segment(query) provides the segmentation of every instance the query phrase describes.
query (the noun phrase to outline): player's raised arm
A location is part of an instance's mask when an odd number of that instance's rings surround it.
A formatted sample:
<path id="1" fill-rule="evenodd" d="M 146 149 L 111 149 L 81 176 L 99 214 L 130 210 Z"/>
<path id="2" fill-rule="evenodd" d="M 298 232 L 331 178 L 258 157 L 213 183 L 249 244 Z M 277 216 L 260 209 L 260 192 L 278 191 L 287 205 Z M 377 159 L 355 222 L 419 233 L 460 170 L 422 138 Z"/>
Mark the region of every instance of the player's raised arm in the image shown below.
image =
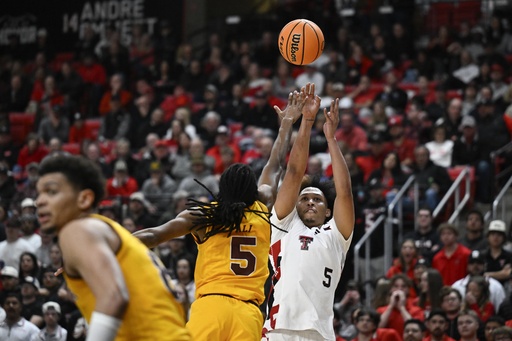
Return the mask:
<path id="1" fill-rule="evenodd" d="M 159 226 L 140 230 L 133 233 L 133 236 L 137 237 L 140 241 L 148 247 L 153 248 L 157 246 L 161 243 L 190 233 L 193 223 L 191 211 L 185 210 L 178 214 L 178 216 Z"/>
<path id="2" fill-rule="evenodd" d="M 274 208 L 279 219 L 281 219 L 286 216 L 292 211 L 296 204 L 295 200 L 290 200 L 290 198 L 297 198 L 300 190 L 301 182 L 305 172 L 309 155 L 309 147 L 311 132 L 320 104 L 321 98 L 315 95 L 315 85 L 309 82 L 301 91 L 302 95 L 305 96 L 305 103 L 302 110 L 302 119 L 298 134 L 291 151 L 285 175 L 279 191 L 278 192 Z"/>
<path id="3" fill-rule="evenodd" d="M 265 203 L 269 210 L 273 205 L 277 194 L 277 190 L 282 173 L 286 165 L 286 158 L 288 151 L 294 124 L 300 116 L 305 102 L 305 94 L 297 91 L 289 93 L 288 102 L 286 107 L 282 112 L 278 106 L 274 106 L 275 111 L 281 117 L 281 122 L 278 134 L 271 151 L 269 159 L 263 170 L 258 183 L 260 196 L 260 200 Z"/>
<path id="4" fill-rule="evenodd" d="M 344 158 L 338 145 L 334 135 L 339 123 L 339 110 L 338 108 L 339 98 L 331 102 L 330 110 L 324 109 L 324 114 L 326 121 L 323 128 L 325 136 L 327 140 L 329 152 L 330 153 L 333 172 L 333 178 L 336 192 L 336 196 L 333 209 L 333 216 L 338 229 L 345 239 L 348 239 L 354 228 L 354 223 L 355 217 L 350 174 Z"/>

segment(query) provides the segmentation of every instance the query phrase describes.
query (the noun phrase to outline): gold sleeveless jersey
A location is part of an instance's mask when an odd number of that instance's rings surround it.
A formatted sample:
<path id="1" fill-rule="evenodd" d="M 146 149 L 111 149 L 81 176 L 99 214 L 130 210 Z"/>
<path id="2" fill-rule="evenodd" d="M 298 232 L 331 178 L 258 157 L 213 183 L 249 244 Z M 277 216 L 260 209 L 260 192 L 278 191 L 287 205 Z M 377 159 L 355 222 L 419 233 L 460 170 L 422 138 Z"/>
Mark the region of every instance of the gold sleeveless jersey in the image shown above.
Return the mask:
<path id="1" fill-rule="evenodd" d="M 120 265 L 129 294 L 129 303 L 115 341 L 142 340 L 152 341 L 161 340 L 190 340 L 189 332 L 185 327 L 184 313 L 181 306 L 174 298 L 170 281 L 163 271 L 164 268 L 158 258 L 136 238 L 131 235 L 127 230 L 117 223 L 103 216 L 94 214 L 90 216 L 105 222 L 114 230 L 121 240 L 120 248 L 117 253 L 116 257 Z M 85 318 L 89 323 L 96 304 L 96 299 L 86 283 L 82 279 L 69 277 L 64 273 L 65 279 L 69 288 L 77 297 L 76 304 Z"/>
<path id="2" fill-rule="evenodd" d="M 243 301 L 251 301 L 260 305 L 264 300 L 264 284 L 269 274 L 268 265 L 268 259 L 270 243 L 270 223 L 256 213 L 246 212 L 241 224 L 241 233 L 233 232 L 229 238 L 225 232 L 217 234 L 200 243 L 196 240 L 198 247 L 198 254 L 195 271 L 196 298 L 211 294 L 221 294 L 230 296 Z M 256 201 L 249 209 L 267 213 L 268 209 L 263 203 Z"/>

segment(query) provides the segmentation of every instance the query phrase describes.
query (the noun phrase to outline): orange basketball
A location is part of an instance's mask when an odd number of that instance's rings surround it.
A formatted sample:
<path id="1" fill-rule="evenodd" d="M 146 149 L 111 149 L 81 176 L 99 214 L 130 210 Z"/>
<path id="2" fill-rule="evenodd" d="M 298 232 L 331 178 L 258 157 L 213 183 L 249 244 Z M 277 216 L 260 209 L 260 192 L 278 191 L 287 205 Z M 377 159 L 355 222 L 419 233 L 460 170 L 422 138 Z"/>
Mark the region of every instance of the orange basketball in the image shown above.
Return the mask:
<path id="1" fill-rule="evenodd" d="M 290 22 L 283 27 L 279 35 L 278 45 L 281 55 L 289 62 L 296 65 L 304 65 L 309 64 L 316 60 L 321 54 L 324 48 L 324 35 L 320 28 L 312 21 L 304 19 L 297 19 Z"/>

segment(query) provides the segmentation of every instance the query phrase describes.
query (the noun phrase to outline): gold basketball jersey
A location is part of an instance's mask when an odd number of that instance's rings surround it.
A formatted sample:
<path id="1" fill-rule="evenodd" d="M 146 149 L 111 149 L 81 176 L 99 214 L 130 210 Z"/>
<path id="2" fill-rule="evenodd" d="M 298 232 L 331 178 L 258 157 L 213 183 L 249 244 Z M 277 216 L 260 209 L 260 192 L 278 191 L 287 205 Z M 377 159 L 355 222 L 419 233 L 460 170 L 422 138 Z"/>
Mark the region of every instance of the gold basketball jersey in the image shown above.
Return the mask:
<path id="1" fill-rule="evenodd" d="M 241 232 L 234 232 L 228 237 L 226 233 L 219 233 L 198 244 L 198 254 L 195 271 L 196 298 L 211 294 L 221 294 L 230 296 L 243 301 L 251 301 L 260 305 L 264 300 L 264 284 L 269 274 L 268 265 L 268 258 L 270 243 L 270 224 L 259 214 L 247 211 L 241 223 Z M 249 209 L 268 213 L 267 207 L 257 200 Z"/>
<path id="2" fill-rule="evenodd" d="M 184 313 L 181 306 L 174 298 L 170 281 L 165 273 L 164 268 L 158 258 L 136 238 L 131 235 L 127 230 L 117 223 L 103 216 L 94 214 L 90 216 L 103 221 L 114 230 L 121 240 L 120 248 L 116 256 L 122 271 L 129 294 L 129 303 L 115 341 L 142 340 L 152 341 L 159 340 L 190 340 L 189 332 L 185 327 Z M 64 273 L 65 279 L 69 288 L 77 297 L 76 304 L 85 318 L 89 323 L 96 304 L 96 299 L 87 285 L 82 279 L 69 277 Z"/>

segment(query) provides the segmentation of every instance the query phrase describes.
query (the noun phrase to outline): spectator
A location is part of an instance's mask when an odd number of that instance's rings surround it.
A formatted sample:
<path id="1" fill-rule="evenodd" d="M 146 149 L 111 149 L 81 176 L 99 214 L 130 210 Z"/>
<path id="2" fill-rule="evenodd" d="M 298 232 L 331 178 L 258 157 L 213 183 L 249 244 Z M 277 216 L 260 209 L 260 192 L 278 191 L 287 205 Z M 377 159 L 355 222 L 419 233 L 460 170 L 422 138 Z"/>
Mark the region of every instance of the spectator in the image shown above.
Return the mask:
<path id="1" fill-rule="evenodd" d="M 404 239 L 414 239 L 419 256 L 423 257 L 431 261 L 433 257 L 439 250 L 441 245 L 437 231 L 432 227 L 432 211 L 427 207 L 420 207 L 416 215 L 416 230 L 410 232 L 404 236 Z"/>
<path id="2" fill-rule="evenodd" d="M 22 317 L 21 313 L 22 311 L 22 302 L 19 294 L 10 293 L 7 296 L 2 306 L 6 314 L 5 320 L 0 323 L 0 339 L 16 341 L 22 341 L 30 340 L 38 334 L 39 328 L 29 321 Z"/>
<path id="3" fill-rule="evenodd" d="M 10 170 L 15 166 L 17 162 L 20 149 L 18 145 L 14 143 L 12 138 L 10 129 L 7 124 L 0 124 L 0 159 L 4 160 Z"/>
<path id="4" fill-rule="evenodd" d="M 21 238 L 27 241 L 32 247 L 34 251 L 41 246 L 41 239 L 40 235 L 35 232 L 39 227 L 36 214 L 34 213 L 25 213 L 20 216 L 21 224 L 21 230 L 22 234 Z"/>
<path id="5" fill-rule="evenodd" d="M 457 320 L 462 307 L 462 297 L 459 291 L 451 287 L 446 286 L 440 291 L 441 307 L 446 314 L 448 320 L 448 324 L 447 335 L 453 339 L 459 340 L 460 336 L 458 328 Z"/>
<path id="6" fill-rule="evenodd" d="M 438 84 L 435 88 L 434 97 L 433 101 L 426 105 L 425 110 L 428 116 L 428 120 L 431 122 L 435 122 L 439 119 L 442 118 L 447 110 L 448 104 L 447 93 L 447 89 L 445 84 Z"/>
<path id="7" fill-rule="evenodd" d="M 494 278 L 504 285 L 505 285 L 510 278 L 512 271 L 512 254 L 502 248 L 506 240 L 506 226 L 504 221 L 498 220 L 494 220 L 490 222 L 488 229 L 487 237 L 489 248 L 484 251 L 486 262 L 486 269 L 485 276 Z"/>
<path id="8" fill-rule="evenodd" d="M 150 114 L 153 108 L 152 100 L 152 96 L 148 93 L 142 95 L 135 99 L 134 104 L 130 113 L 130 123 L 129 130 L 127 135 L 130 139 L 131 145 L 133 149 L 137 150 L 143 147 L 146 135 L 142 135 L 141 129 L 146 123 L 150 121 L 151 116 Z"/>
<path id="9" fill-rule="evenodd" d="M 508 341 L 512 340 L 512 329 L 508 326 L 505 326 L 497 328 L 492 332 L 492 340 L 494 341 L 498 341 L 502 340 L 504 341 Z"/>
<path id="10" fill-rule="evenodd" d="M 245 129 L 249 126 L 254 126 L 264 128 L 268 128 L 274 131 L 278 131 L 279 125 L 278 117 L 269 102 L 269 93 L 262 90 L 255 93 L 253 103 L 251 107 L 246 114 L 246 117 L 243 121 Z"/>
<path id="11" fill-rule="evenodd" d="M 38 135 L 34 133 L 30 133 L 27 137 L 27 141 L 24 147 L 20 151 L 18 158 L 17 163 L 23 170 L 28 164 L 33 162 L 40 163 L 44 157 L 48 154 L 48 152 L 44 145 L 40 143 L 40 139 Z"/>
<path id="12" fill-rule="evenodd" d="M 23 252 L 20 257 L 20 265 L 18 273 L 20 278 L 31 277 L 39 279 L 40 275 L 40 267 L 39 262 L 37 256 L 33 253 L 27 252 Z"/>
<path id="13" fill-rule="evenodd" d="M 384 161 L 387 154 L 386 146 L 383 133 L 376 132 L 370 135 L 368 139 L 368 150 L 360 154 L 355 160 L 364 175 L 366 182 L 373 172 L 380 168 Z"/>
<path id="14" fill-rule="evenodd" d="M 84 149 L 85 149 L 84 156 L 92 161 L 100 168 L 102 172 L 105 177 L 108 177 L 110 173 L 109 167 L 105 160 L 104 156 L 102 155 L 102 151 L 99 144 L 96 142 L 92 142 L 88 144 L 87 144 Z"/>
<path id="15" fill-rule="evenodd" d="M 135 159 L 131 153 L 130 144 L 129 140 L 125 138 L 120 138 L 115 141 L 114 154 L 114 158 L 110 161 L 109 166 L 112 167 L 110 171 L 112 173 L 117 161 L 123 161 L 126 163 L 128 170 L 128 174 L 133 176 L 137 174 L 137 170 L 139 169 L 138 164 L 139 166 L 139 160 Z"/>
<path id="16" fill-rule="evenodd" d="M 141 191 L 144 195 L 144 196 L 156 210 L 155 214 L 161 215 L 169 205 L 172 198 L 172 194 L 177 190 L 177 183 L 165 172 L 161 162 L 155 161 L 150 164 L 150 177 L 145 181 L 141 187 Z"/>
<path id="17" fill-rule="evenodd" d="M 477 341 L 479 340 L 478 336 L 478 332 L 479 326 L 481 322 L 476 313 L 472 310 L 462 310 L 459 314 L 457 321 L 457 327 L 460 334 L 460 341 Z"/>
<path id="18" fill-rule="evenodd" d="M 91 141 L 96 139 L 92 130 L 85 125 L 85 121 L 84 117 L 80 112 L 76 112 L 73 117 L 73 123 L 70 128 L 68 138 L 68 143 L 79 144 L 80 145 L 86 141 Z"/>
<path id="19" fill-rule="evenodd" d="M 433 258 L 432 267 L 436 269 L 441 273 L 445 285 L 451 285 L 456 281 L 466 276 L 468 259 L 471 252 L 468 248 L 457 242 L 457 240 L 459 233 L 457 228 L 453 225 L 449 223 L 443 223 L 438 227 L 437 231 L 440 237 L 440 240 L 443 246 Z"/>
<path id="20" fill-rule="evenodd" d="M 478 209 L 474 209 L 468 212 L 466 219 L 465 229 L 466 233 L 459 241 L 462 245 L 466 246 L 469 250 L 477 250 L 482 251 L 488 247 L 488 243 L 485 237 L 484 232 L 484 216 Z"/>
<path id="21" fill-rule="evenodd" d="M 396 330 L 388 328 L 380 328 L 379 326 L 381 317 L 376 311 L 363 308 L 358 310 L 355 314 L 354 323 L 356 327 L 357 331 L 357 336 L 352 340 L 357 341 L 369 341 L 373 340 L 392 341 L 397 341 L 401 340 L 401 336 Z"/>
<path id="22" fill-rule="evenodd" d="M 130 195 L 128 205 L 127 216 L 131 217 L 134 221 L 137 230 L 138 230 L 154 226 L 156 225 L 156 221 L 151 215 L 149 211 L 150 205 L 146 200 L 142 192 L 135 192 Z"/>
<path id="23" fill-rule="evenodd" d="M 10 266 L 4 266 L 1 271 L 0 275 L 2 284 L 2 289 L 0 292 L 0 304 L 3 306 L 6 298 L 8 294 L 15 293 L 20 294 L 19 279 L 19 271 L 14 268 Z"/>
<path id="24" fill-rule="evenodd" d="M 466 289 L 468 285 L 471 278 L 475 276 L 483 276 L 485 269 L 485 256 L 482 252 L 477 250 L 473 250 L 470 255 L 468 260 L 467 271 L 468 275 L 452 284 L 452 288 L 454 288 L 458 290 L 464 299 L 466 294 Z M 489 292 L 489 299 L 494 307 L 500 307 L 502 303 L 505 299 L 506 295 L 504 288 L 500 282 L 495 279 L 491 277 L 485 277 L 488 282 Z"/>
<path id="25" fill-rule="evenodd" d="M 424 324 L 421 320 L 415 319 L 414 318 L 412 319 L 406 320 L 404 324 L 403 339 L 405 341 L 420 341 L 424 339 L 425 329 L 426 329 Z"/>
<path id="26" fill-rule="evenodd" d="M 36 248 L 35 254 L 39 263 L 40 263 L 41 267 L 46 267 L 51 264 L 51 260 L 50 256 L 51 248 L 55 234 L 50 232 L 40 231 L 41 241 L 41 245 L 37 250 Z"/>
<path id="27" fill-rule="evenodd" d="M 390 149 L 396 152 L 402 168 L 407 169 L 413 164 L 414 158 L 414 150 L 417 144 L 416 140 L 409 138 L 405 134 L 404 120 L 402 116 L 392 116 L 388 122 L 389 134 L 391 138 Z"/>
<path id="28" fill-rule="evenodd" d="M 466 287 L 465 301 L 463 307 L 463 309 L 473 310 L 477 315 L 482 322 L 486 322 L 491 315 L 492 317 L 495 313 L 495 309 L 493 305 L 490 300 L 489 285 L 486 279 L 482 276 L 476 275 L 478 276 L 472 276 L 469 280 Z"/>
<path id="29" fill-rule="evenodd" d="M 197 183 L 196 180 L 201 182 L 204 186 L 210 189 L 213 194 L 216 194 L 218 191 L 218 180 L 206 167 L 205 159 L 202 157 L 195 157 L 190 160 L 190 169 L 191 173 L 187 176 L 182 179 L 178 188 L 180 190 L 184 190 L 191 194 L 191 196 L 197 197 L 202 196 L 206 196 L 208 197 L 212 194 L 202 186 Z"/>
<path id="30" fill-rule="evenodd" d="M 173 284 L 179 284 L 183 285 L 186 290 L 188 297 L 188 301 L 190 304 L 195 300 L 195 296 L 196 288 L 194 280 L 194 263 L 191 258 L 182 257 L 177 260 L 176 265 L 175 279 L 173 279 Z"/>
<path id="31" fill-rule="evenodd" d="M 311 63 L 304 66 L 304 72 L 297 76 L 295 82 L 296 88 L 300 89 L 305 86 L 309 83 L 315 84 L 318 97 L 319 95 L 321 98 L 324 91 L 325 81 L 325 76 L 320 72 L 315 64 Z"/>
<path id="32" fill-rule="evenodd" d="M 47 107 L 46 111 L 46 115 L 41 121 L 39 125 L 38 134 L 41 139 L 47 144 L 49 143 L 50 139 L 55 137 L 59 138 L 62 142 L 67 142 L 69 133 L 70 126 L 69 121 L 65 114 L 63 106 L 56 106 L 51 107 Z"/>
<path id="33" fill-rule="evenodd" d="M 5 241 L 0 242 L 0 260 L 3 260 L 5 266 L 10 266 L 18 270 L 20 261 L 20 257 L 23 252 L 34 252 L 35 248 L 27 241 L 21 238 L 21 222 L 19 218 L 15 217 L 11 217 L 5 224 L 6 237 Z"/>
<path id="34" fill-rule="evenodd" d="M 109 108 L 110 110 L 103 115 L 98 135 L 100 140 L 115 140 L 121 138 L 126 137 L 128 134 L 130 126 L 130 115 L 121 105 L 120 97 L 118 95 L 114 95 L 110 97 Z"/>
<path id="35" fill-rule="evenodd" d="M 149 133 L 154 133 L 160 137 L 158 138 L 162 138 L 166 135 L 168 124 L 164 119 L 164 112 L 161 108 L 157 107 L 152 110 L 149 116 L 149 120 L 144 121 L 138 129 L 138 133 L 140 134 L 140 140 L 144 140 L 144 139 Z"/>
<path id="36" fill-rule="evenodd" d="M 105 116 L 107 113 L 115 111 L 112 107 L 111 102 L 114 97 L 118 99 L 119 107 L 118 111 L 120 108 L 124 111 L 128 110 L 128 108 L 132 101 L 132 96 L 131 92 L 125 89 L 124 76 L 119 73 L 115 73 L 110 78 L 109 89 L 105 91 L 101 99 L 98 112 L 101 116 Z"/>
<path id="37" fill-rule="evenodd" d="M 206 149 L 211 148 L 215 143 L 215 139 L 217 135 L 217 131 L 221 123 L 221 116 L 217 113 L 219 112 L 211 111 L 206 113 L 204 117 L 201 119 L 198 131 L 199 136 L 203 142 Z"/>
<path id="38" fill-rule="evenodd" d="M 55 79 L 59 90 L 64 97 L 64 102 L 72 103 L 77 105 L 81 99 L 83 94 L 83 82 L 79 74 L 75 70 L 72 66 L 70 62 L 65 61 L 61 64 L 60 71 L 56 75 Z"/>
<path id="39" fill-rule="evenodd" d="M 391 328 L 395 330 L 400 334 L 403 334 L 404 330 L 404 323 L 412 318 L 422 320 L 424 319 L 424 315 L 423 311 L 420 307 L 413 305 L 412 301 L 407 298 L 411 288 L 411 280 L 404 274 L 397 274 L 392 277 L 390 281 L 391 287 L 387 305 L 379 307 L 377 311 L 381 316 L 379 327 L 384 328 Z"/>
<path id="40" fill-rule="evenodd" d="M 130 195 L 138 190 L 138 185 L 136 179 L 128 174 L 128 167 L 126 162 L 122 160 L 117 160 L 114 165 L 113 176 L 107 180 L 107 197 L 115 197 L 119 196 L 122 198 L 128 198 Z"/>
<path id="41" fill-rule="evenodd" d="M 290 93 L 297 89 L 294 79 L 291 74 L 291 65 L 283 59 L 279 58 L 277 62 L 276 72 L 272 79 L 272 92 L 278 97 L 283 99 L 287 99 Z"/>
<path id="42" fill-rule="evenodd" d="M 27 320 L 33 323 L 39 328 L 43 327 L 44 319 L 43 321 L 42 305 L 43 303 L 38 294 L 40 289 L 39 282 L 37 279 L 31 276 L 26 276 L 21 282 L 21 295 L 23 308 L 22 311 L 22 316 Z"/>
<path id="43" fill-rule="evenodd" d="M 383 190 L 381 194 L 386 197 L 388 192 L 396 192 L 401 189 L 406 181 L 407 176 L 402 170 L 400 159 L 399 156 L 396 152 L 389 152 L 385 157 L 382 164 L 380 168 L 372 172 L 369 177 L 368 182 L 369 183 L 374 179 L 380 182 Z"/>
<path id="44" fill-rule="evenodd" d="M 341 123 L 341 127 L 336 131 L 336 138 L 338 141 L 342 141 L 346 143 L 351 151 L 363 151 L 367 150 L 367 135 L 364 129 L 354 123 L 354 115 L 351 113 L 342 113 L 340 119 Z M 340 108 L 342 103 L 340 101 Z"/>
<path id="45" fill-rule="evenodd" d="M 425 146 L 429 151 L 430 160 L 436 165 L 446 168 L 451 167 L 454 142 L 447 136 L 447 132 L 446 127 L 442 124 L 435 124 L 432 128 L 432 135 L 433 139 L 425 144 Z"/>
<path id="46" fill-rule="evenodd" d="M 166 141 L 162 140 L 156 140 L 153 145 L 152 151 L 146 156 L 142 159 L 138 168 L 136 171 L 136 176 L 138 183 L 142 186 L 145 180 L 149 178 L 151 174 L 151 165 L 155 162 L 159 163 L 162 169 L 165 174 L 171 174 L 172 165 L 171 161 L 171 157 L 168 145 Z"/>
<path id="47" fill-rule="evenodd" d="M 404 274 L 408 277 L 410 281 L 414 281 L 414 271 L 415 265 L 418 259 L 418 252 L 413 239 L 405 239 L 402 243 L 400 249 L 400 253 L 399 257 L 394 260 L 393 265 L 389 268 L 387 272 L 386 277 L 391 278 L 395 275 L 400 273 Z M 415 293 L 411 297 L 416 297 Z M 412 285 L 410 289 L 414 289 Z M 413 293 L 413 291 L 410 292 Z"/>
<path id="48" fill-rule="evenodd" d="M 54 241 L 50 248 L 50 262 L 48 266 L 45 270 L 45 271 L 49 271 L 48 270 L 47 268 L 56 269 L 56 270 L 62 267 L 63 267 L 62 252 L 61 252 L 59 244 Z"/>
<path id="49" fill-rule="evenodd" d="M 446 139 L 453 141 L 457 139 L 461 135 L 461 131 L 460 127 L 463 118 L 462 113 L 462 100 L 459 98 L 452 98 L 449 102 L 446 114 L 442 121 L 446 129 Z"/>
<path id="50" fill-rule="evenodd" d="M 189 192 L 182 190 L 177 190 L 172 195 L 172 199 L 169 206 L 167 207 L 165 212 L 161 216 L 159 220 L 158 225 L 160 225 L 175 218 L 180 212 L 187 208 L 187 200 L 190 196 Z"/>
<path id="51" fill-rule="evenodd" d="M 431 311 L 426 320 L 426 325 L 429 335 L 422 340 L 427 341 L 456 341 L 450 337 L 446 334 L 448 327 L 448 319 L 444 311 L 440 309 L 436 309 Z"/>
<path id="52" fill-rule="evenodd" d="M 335 317 L 338 314 L 339 324 L 339 331 L 346 339 L 351 340 L 355 337 L 353 334 L 357 332 L 354 325 L 352 323 L 352 315 L 358 310 L 362 309 L 364 305 L 361 300 L 361 295 L 357 283 L 350 279 L 346 286 L 346 290 L 345 294 L 342 299 L 338 302 L 334 304 Z"/>
<path id="53" fill-rule="evenodd" d="M 430 152 L 426 146 L 421 145 L 415 148 L 415 161 L 412 167 L 412 170 L 420 189 L 420 204 L 426 204 L 432 211 L 436 208 L 439 202 L 450 186 L 452 181 L 446 169 L 440 166 L 435 165 L 430 159 Z"/>
<path id="54" fill-rule="evenodd" d="M 61 307 L 57 302 L 49 301 L 42 305 L 43 316 L 45 327 L 38 333 L 37 337 L 33 337 L 31 341 L 40 341 L 47 340 L 62 341 L 66 341 L 67 337 L 68 331 L 59 325 L 58 323 L 61 317 Z"/>
<path id="55" fill-rule="evenodd" d="M 375 96 L 374 101 L 384 101 L 385 104 L 392 109 L 394 114 L 399 115 L 404 115 L 408 99 L 407 94 L 405 91 L 398 87 L 399 81 L 398 77 L 393 69 L 385 74 L 385 85 L 383 91 L 379 93 Z"/>
<path id="56" fill-rule="evenodd" d="M 18 74 L 13 74 L 10 79 L 10 83 L 8 89 L 3 91 L 0 98 L 0 104 L 3 110 L 7 112 L 24 112 L 27 107 L 30 97 L 30 90 L 28 84 L 22 75 Z"/>
<path id="57" fill-rule="evenodd" d="M 476 120 L 471 116 L 464 116 L 459 128 L 462 132 L 462 136 L 455 140 L 453 148 L 452 160 L 451 164 L 454 166 L 467 165 L 475 168 L 476 182 L 476 200 L 482 202 L 488 199 L 490 191 L 492 178 L 492 168 L 490 162 L 489 155 L 484 154 L 487 148 L 483 146 L 481 141 L 477 133 Z"/>
<path id="58" fill-rule="evenodd" d="M 425 271 L 421 276 L 420 288 L 420 292 L 418 302 L 418 306 L 424 310 L 425 317 L 429 317 L 431 312 L 435 310 L 440 309 L 441 305 L 439 294 L 440 291 L 443 286 L 443 279 L 440 273 L 436 269 L 430 268 Z"/>

